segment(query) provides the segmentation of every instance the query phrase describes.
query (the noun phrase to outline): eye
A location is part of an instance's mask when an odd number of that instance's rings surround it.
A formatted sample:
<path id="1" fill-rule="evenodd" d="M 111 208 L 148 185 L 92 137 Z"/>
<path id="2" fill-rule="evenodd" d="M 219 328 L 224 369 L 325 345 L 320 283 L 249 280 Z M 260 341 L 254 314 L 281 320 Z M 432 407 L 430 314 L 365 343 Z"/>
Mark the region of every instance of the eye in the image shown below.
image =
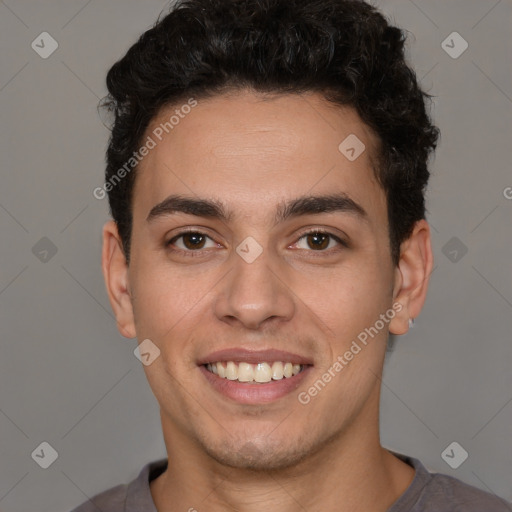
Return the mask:
<path id="1" fill-rule="evenodd" d="M 178 234 L 171 239 L 166 243 L 167 246 L 171 246 L 176 245 L 178 249 L 184 252 L 193 252 L 197 251 L 201 249 L 215 247 L 216 243 L 208 236 L 202 232 L 189 230 L 191 231 L 185 231 Z M 207 240 L 210 240 L 213 244 L 208 247 L 205 245 Z M 171 247 L 172 251 L 174 249 Z"/>
<path id="2" fill-rule="evenodd" d="M 172 252 L 180 252 L 187 256 L 200 256 L 203 249 L 215 248 L 220 245 L 203 232 L 192 230 L 187 230 L 177 234 L 165 244 Z M 347 243 L 337 236 L 331 233 L 321 229 L 315 229 L 302 234 L 296 243 L 299 249 L 308 250 L 316 252 L 331 252 L 338 245 L 348 247 Z M 206 245 L 210 240 L 210 246 Z"/>
<path id="3" fill-rule="evenodd" d="M 334 241 L 342 246 L 347 247 L 347 244 L 343 240 L 331 233 L 320 229 L 316 229 L 305 233 L 300 237 L 297 243 L 300 249 L 311 249 L 317 252 L 328 252 L 327 249 L 331 250 L 334 246 L 330 243 Z M 301 248 L 300 244 L 303 239 L 305 242 Z"/>

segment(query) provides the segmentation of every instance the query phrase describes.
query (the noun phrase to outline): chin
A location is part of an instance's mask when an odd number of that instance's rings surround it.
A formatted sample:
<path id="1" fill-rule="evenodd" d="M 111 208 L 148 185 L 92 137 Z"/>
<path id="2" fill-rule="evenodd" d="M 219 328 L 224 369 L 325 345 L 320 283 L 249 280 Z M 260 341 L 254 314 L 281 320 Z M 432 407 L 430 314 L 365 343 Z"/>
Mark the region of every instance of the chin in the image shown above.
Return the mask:
<path id="1" fill-rule="evenodd" d="M 209 456 L 217 462 L 225 466 L 240 469 L 245 469 L 260 472 L 264 472 L 282 470 L 296 466 L 301 461 L 311 454 L 311 448 L 307 447 L 303 444 L 296 442 L 294 446 L 288 445 L 284 445 L 282 441 L 278 443 L 269 439 L 261 439 L 252 441 L 240 441 L 238 444 L 235 440 L 225 443 L 220 446 L 203 446 L 203 448 Z"/>

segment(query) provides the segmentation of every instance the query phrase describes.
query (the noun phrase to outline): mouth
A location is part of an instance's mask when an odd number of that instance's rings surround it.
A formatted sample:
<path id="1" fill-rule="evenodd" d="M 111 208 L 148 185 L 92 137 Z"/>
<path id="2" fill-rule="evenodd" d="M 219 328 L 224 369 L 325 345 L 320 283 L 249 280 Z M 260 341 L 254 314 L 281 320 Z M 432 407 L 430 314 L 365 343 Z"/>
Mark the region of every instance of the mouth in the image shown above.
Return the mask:
<path id="1" fill-rule="evenodd" d="M 217 351 L 198 361 L 199 368 L 214 390 L 224 396 L 239 403 L 248 404 L 258 404 L 272 402 L 293 392 L 303 381 L 313 366 L 310 359 L 286 352 L 276 350 L 250 351 L 244 349 Z"/>
<path id="2" fill-rule="evenodd" d="M 246 362 L 220 361 L 218 362 L 208 363 L 204 365 L 207 370 L 220 378 L 241 383 L 262 384 L 268 383 L 272 381 L 279 381 L 283 379 L 288 379 L 304 371 L 306 365 L 299 364 L 295 364 L 288 362 L 277 361 L 272 363 L 262 362 L 254 364 Z"/>

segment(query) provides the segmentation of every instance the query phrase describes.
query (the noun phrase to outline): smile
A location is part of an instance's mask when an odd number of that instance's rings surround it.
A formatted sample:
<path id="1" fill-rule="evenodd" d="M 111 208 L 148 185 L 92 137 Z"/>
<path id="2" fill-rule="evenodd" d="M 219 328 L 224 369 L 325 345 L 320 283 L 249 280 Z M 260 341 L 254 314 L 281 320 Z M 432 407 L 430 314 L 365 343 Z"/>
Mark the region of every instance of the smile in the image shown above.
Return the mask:
<path id="1" fill-rule="evenodd" d="M 216 351 L 199 357 L 196 362 L 200 371 L 215 393 L 240 404 L 254 405 L 268 403 L 282 399 L 287 396 L 292 396 L 296 389 L 306 380 L 313 370 L 314 362 L 310 356 L 297 354 L 275 349 L 249 350 L 240 346 Z"/>
<path id="2" fill-rule="evenodd" d="M 278 361 L 272 363 L 262 362 L 254 364 L 244 362 L 223 361 L 209 363 L 205 365 L 207 370 L 221 378 L 242 383 L 249 383 L 262 384 L 281 380 L 285 378 L 290 378 L 298 374 L 304 370 L 304 365 Z"/>

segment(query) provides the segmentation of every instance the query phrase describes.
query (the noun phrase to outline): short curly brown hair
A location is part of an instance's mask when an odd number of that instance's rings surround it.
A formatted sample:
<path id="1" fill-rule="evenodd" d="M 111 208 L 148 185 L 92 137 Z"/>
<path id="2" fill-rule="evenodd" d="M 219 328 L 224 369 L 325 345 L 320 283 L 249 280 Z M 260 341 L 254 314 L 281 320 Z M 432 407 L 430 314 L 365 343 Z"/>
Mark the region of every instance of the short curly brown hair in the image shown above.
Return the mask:
<path id="1" fill-rule="evenodd" d="M 404 52 L 405 33 L 391 24 L 372 6 L 361 0 L 183 0 L 177 2 L 165 16 L 143 35 L 109 71 L 107 77 L 108 95 L 101 104 L 115 115 L 107 153 L 106 182 L 110 180 L 139 147 L 146 128 L 161 108 L 189 97 L 201 99 L 235 89 L 249 88 L 258 92 L 285 94 L 317 92 L 330 102 L 354 107 L 363 121 L 380 136 L 381 148 L 376 176 L 387 197 L 391 253 L 394 264 L 398 264 L 401 243 L 410 236 L 415 222 L 425 217 L 424 193 L 429 177 L 427 163 L 430 152 L 435 149 L 439 131 L 432 123 L 426 111 L 426 100 L 430 98 L 418 85 L 415 74 L 405 61 Z M 136 168 L 108 190 L 111 214 L 118 227 L 125 255 L 129 262 L 132 221 L 132 198 L 136 172 Z"/>

